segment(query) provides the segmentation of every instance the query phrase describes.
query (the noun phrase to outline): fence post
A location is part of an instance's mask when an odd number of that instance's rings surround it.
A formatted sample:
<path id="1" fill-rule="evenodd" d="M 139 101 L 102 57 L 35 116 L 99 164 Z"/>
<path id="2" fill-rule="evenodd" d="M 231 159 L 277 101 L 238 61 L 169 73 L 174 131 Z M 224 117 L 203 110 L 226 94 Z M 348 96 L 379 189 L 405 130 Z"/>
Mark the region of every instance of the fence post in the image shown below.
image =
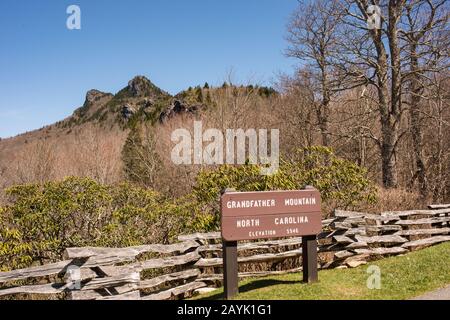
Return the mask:
<path id="1" fill-rule="evenodd" d="M 223 249 L 224 285 L 224 289 L 225 299 L 229 300 L 236 296 L 239 292 L 238 285 L 238 278 L 237 245 L 237 241 L 229 242 L 223 240 Z"/>
<path id="2" fill-rule="evenodd" d="M 229 300 L 236 296 L 239 292 L 238 283 L 238 260 L 237 241 L 227 241 L 222 238 L 223 254 L 223 264 L 224 286 L 224 291 L 225 299 Z M 228 192 L 234 192 L 237 190 L 232 188 L 228 188 L 221 191 L 222 195 Z"/>
<path id="3" fill-rule="evenodd" d="M 306 236 L 302 237 L 302 256 L 303 278 L 303 282 L 308 283 L 313 283 L 318 281 L 317 261 L 317 242 L 315 234 L 314 236 Z"/>
<path id="4" fill-rule="evenodd" d="M 303 282 L 308 283 L 313 283 L 318 281 L 318 273 L 317 266 L 318 262 L 317 253 L 317 235 L 313 235 L 307 236 L 302 237 L 302 256 L 303 278 Z M 305 190 L 314 190 L 315 188 L 310 185 L 305 186 Z"/>

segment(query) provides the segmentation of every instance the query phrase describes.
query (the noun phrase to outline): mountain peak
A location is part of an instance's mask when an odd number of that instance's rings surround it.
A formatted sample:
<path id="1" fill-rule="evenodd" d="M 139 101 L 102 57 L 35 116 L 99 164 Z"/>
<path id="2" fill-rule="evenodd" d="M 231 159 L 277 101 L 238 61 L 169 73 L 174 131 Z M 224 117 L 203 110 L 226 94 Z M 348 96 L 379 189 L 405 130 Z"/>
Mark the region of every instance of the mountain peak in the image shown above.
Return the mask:
<path id="1" fill-rule="evenodd" d="M 86 97 L 85 104 L 91 105 L 92 104 L 97 101 L 103 97 L 111 94 L 100 91 L 95 89 L 91 89 L 86 93 Z"/>
<path id="2" fill-rule="evenodd" d="M 158 96 L 162 94 L 165 94 L 165 92 L 153 84 L 149 79 L 144 76 L 137 76 L 133 78 L 133 79 L 128 82 L 128 85 L 127 90 L 130 95 L 134 97 L 142 97 L 147 96 L 151 97 L 154 96 Z"/>

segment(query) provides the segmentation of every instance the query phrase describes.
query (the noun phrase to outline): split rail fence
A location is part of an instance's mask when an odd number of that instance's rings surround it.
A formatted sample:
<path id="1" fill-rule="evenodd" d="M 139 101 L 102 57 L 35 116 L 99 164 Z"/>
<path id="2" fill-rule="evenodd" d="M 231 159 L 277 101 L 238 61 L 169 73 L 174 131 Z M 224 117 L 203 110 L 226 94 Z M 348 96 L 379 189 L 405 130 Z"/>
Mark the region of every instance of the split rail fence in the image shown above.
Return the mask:
<path id="1" fill-rule="evenodd" d="M 179 236 L 179 243 L 167 245 L 155 244 L 124 248 L 95 248 L 91 247 L 66 249 L 63 261 L 40 266 L 0 273 L 0 299 L 24 298 L 29 299 L 118 300 L 157 300 L 180 299 L 189 297 L 194 293 L 207 291 L 220 286 L 223 280 L 222 267 L 222 249 L 220 232 Z M 450 240 L 450 205 L 431 205 L 428 210 L 417 210 L 397 212 L 385 212 L 378 215 L 355 212 L 336 210 L 334 218 L 323 221 L 323 231 L 318 237 L 319 269 L 355 267 L 386 256 L 398 255 Z M 238 243 L 240 278 L 257 277 L 297 272 L 301 271 L 301 237 L 288 239 Z"/>

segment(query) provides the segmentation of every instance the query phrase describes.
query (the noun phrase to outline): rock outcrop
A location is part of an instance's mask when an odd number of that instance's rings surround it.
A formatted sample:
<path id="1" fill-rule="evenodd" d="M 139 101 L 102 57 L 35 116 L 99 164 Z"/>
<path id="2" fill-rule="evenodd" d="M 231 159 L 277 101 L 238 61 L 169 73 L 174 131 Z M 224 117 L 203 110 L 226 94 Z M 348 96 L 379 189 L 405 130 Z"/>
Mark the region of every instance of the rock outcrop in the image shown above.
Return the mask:
<path id="1" fill-rule="evenodd" d="M 155 107 L 154 105 L 154 101 L 151 99 L 145 99 L 141 108 L 144 113 L 144 114 L 149 115 L 154 111 Z"/>
<path id="2" fill-rule="evenodd" d="M 112 94 L 99 91 L 100 90 L 92 89 L 87 92 L 85 101 L 85 105 L 91 105 L 98 101 L 102 98 L 106 96 L 112 96 Z"/>
<path id="3" fill-rule="evenodd" d="M 135 108 L 127 104 L 123 106 L 122 105 L 121 113 L 123 118 L 128 120 L 129 119 L 137 112 Z"/>
<path id="4" fill-rule="evenodd" d="M 79 108 L 75 110 L 73 115 L 77 118 L 79 119 L 81 118 L 85 118 L 90 112 L 98 107 L 98 105 L 105 103 L 105 100 L 101 103 L 99 103 L 99 101 L 105 98 L 109 98 L 110 99 L 114 97 L 111 93 L 107 93 L 94 89 L 87 91 L 84 105 Z"/>
<path id="5" fill-rule="evenodd" d="M 171 104 L 166 110 L 161 113 L 159 120 L 162 124 L 163 123 L 169 119 L 172 118 L 177 115 L 184 114 L 190 114 L 194 115 L 198 113 L 198 112 L 206 107 L 205 105 L 188 105 L 183 102 L 179 100 L 174 100 Z"/>

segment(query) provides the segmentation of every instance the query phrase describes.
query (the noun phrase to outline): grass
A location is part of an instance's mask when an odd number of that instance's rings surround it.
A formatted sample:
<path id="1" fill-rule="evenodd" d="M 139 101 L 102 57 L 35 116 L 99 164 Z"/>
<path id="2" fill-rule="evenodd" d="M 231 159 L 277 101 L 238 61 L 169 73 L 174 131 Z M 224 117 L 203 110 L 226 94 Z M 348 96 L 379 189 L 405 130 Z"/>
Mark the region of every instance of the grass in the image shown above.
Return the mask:
<path id="1" fill-rule="evenodd" d="M 434 290 L 444 287 L 450 283 L 450 242 L 414 252 L 406 255 L 388 258 L 376 261 L 354 269 L 342 269 L 324 270 L 319 272 L 319 283 L 308 285 L 299 282 L 301 274 L 293 274 L 248 280 L 240 282 L 240 293 L 237 299 L 242 300 L 368 300 L 400 300 L 413 298 Z M 367 289 L 367 281 L 370 276 L 367 272 L 370 265 L 378 266 L 381 271 L 381 289 Z M 195 297 L 195 299 L 204 299 L 209 300 L 222 299 L 223 289 L 219 289 L 209 294 Z"/>

